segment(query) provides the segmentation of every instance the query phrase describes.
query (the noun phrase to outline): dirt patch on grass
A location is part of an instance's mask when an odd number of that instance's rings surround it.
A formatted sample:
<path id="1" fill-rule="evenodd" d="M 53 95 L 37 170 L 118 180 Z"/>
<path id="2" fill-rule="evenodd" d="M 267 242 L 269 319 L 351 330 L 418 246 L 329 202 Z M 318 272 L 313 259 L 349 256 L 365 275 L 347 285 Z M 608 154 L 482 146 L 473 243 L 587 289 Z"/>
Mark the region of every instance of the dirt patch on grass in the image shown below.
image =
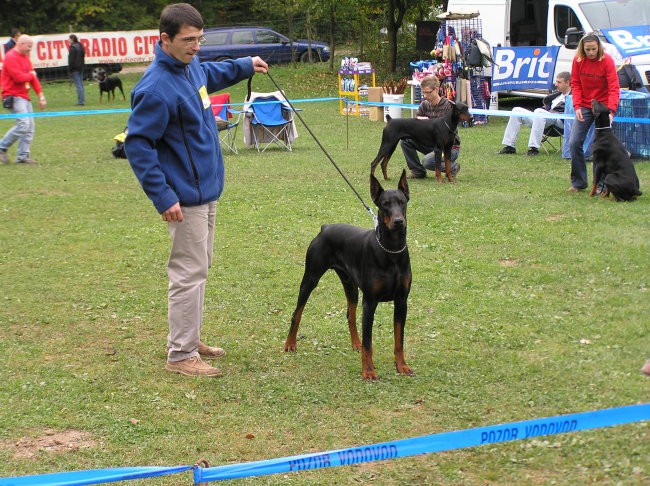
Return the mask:
<path id="1" fill-rule="evenodd" d="M 563 214 L 553 214 L 555 215 L 550 215 L 546 217 L 546 221 L 551 222 L 556 222 L 561 220 L 565 218 L 567 216 Z"/>
<path id="2" fill-rule="evenodd" d="M 2 448 L 13 453 L 14 459 L 27 459 L 32 458 L 41 452 L 52 453 L 75 451 L 82 449 L 95 447 L 97 443 L 92 437 L 90 433 L 77 430 L 57 431 L 50 429 L 46 429 L 40 437 L 23 437 L 12 443 L 6 441 L 2 444 Z"/>
<path id="3" fill-rule="evenodd" d="M 517 259 L 504 258 L 499 260 L 499 264 L 504 267 L 515 267 L 519 265 L 519 260 Z"/>

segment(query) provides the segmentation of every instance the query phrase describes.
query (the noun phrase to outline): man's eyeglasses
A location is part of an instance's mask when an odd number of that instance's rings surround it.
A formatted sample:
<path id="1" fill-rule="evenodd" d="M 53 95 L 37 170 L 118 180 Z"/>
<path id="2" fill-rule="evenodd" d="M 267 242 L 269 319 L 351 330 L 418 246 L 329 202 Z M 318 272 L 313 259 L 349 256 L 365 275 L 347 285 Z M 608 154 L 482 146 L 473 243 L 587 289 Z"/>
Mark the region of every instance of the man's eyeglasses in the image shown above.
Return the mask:
<path id="1" fill-rule="evenodd" d="M 194 46 L 197 42 L 200 46 L 201 45 L 205 44 L 206 40 L 205 36 L 201 35 L 203 36 L 195 37 L 189 37 L 181 38 L 180 40 L 185 43 L 187 47 Z"/>
<path id="2" fill-rule="evenodd" d="M 422 90 L 422 94 L 426 96 L 427 96 L 433 93 L 435 91 L 431 90 L 426 91 Z"/>

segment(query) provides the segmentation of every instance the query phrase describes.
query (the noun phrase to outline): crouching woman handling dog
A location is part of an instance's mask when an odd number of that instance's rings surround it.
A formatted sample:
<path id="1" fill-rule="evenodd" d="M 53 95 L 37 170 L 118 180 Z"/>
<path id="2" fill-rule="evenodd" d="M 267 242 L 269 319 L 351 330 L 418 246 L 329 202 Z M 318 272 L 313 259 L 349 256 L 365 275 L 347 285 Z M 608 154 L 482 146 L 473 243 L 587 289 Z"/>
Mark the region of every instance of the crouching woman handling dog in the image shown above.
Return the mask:
<path id="1" fill-rule="evenodd" d="M 427 169 L 433 171 L 438 170 L 444 172 L 445 166 L 442 156 L 442 149 L 410 138 L 401 140 L 401 148 L 411 173 L 410 178 L 425 178 Z M 453 104 L 446 98 L 439 96 L 439 79 L 434 76 L 428 76 L 421 80 L 421 91 L 423 99 L 416 113 L 416 118 L 420 119 L 443 118 L 453 110 Z M 460 148 L 460 139 L 456 129 L 454 142 L 451 151 L 451 173 L 454 178 L 460 169 L 458 159 Z M 417 152 L 424 153 L 423 157 L 421 162 Z"/>
<path id="2" fill-rule="evenodd" d="M 290 330 L 284 346 L 285 352 L 296 351 L 298 330 L 307 300 L 327 270 L 334 269 L 341 280 L 347 300 L 347 320 L 353 349 L 361 350 L 362 366 L 362 379 L 374 381 L 377 377 L 373 362 L 372 334 L 375 311 L 379 302 L 394 301 L 394 352 L 396 369 L 400 374 L 413 375 L 411 368 L 406 364 L 403 351 L 405 322 L 407 313 L 407 299 L 410 291 L 412 276 L 406 238 L 406 210 L 410 190 L 403 170 L 397 190 L 384 190 L 373 175 L 369 176 L 372 200 L 378 206 L 378 218 L 376 230 L 369 230 L 345 224 L 323 225 L 319 234 L 312 241 L 307 251 L 304 274 L 300 287 L 296 308 L 292 316 Z M 360 342 L 357 329 L 356 316 L 360 288 L 363 293 L 362 338 Z"/>

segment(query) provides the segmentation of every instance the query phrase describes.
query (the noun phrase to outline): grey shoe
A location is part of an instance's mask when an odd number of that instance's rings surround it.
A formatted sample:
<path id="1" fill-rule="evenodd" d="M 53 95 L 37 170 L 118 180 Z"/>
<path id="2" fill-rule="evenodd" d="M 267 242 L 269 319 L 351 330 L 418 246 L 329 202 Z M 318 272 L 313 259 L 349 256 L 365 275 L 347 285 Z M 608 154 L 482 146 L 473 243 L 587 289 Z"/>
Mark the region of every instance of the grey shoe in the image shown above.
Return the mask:
<path id="1" fill-rule="evenodd" d="M 34 160 L 28 157 L 27 158 L 20 160 L 17 161 L 18 164 L 22 164 L 33 165 L 39 164 Z"/>
<path id="2" fill-rule="evenodd" d="M 9 163 L 9 159 L 6 153 L 6 151 L 0 150 L 0 162 L 3 164 L 7 164 Z"/>

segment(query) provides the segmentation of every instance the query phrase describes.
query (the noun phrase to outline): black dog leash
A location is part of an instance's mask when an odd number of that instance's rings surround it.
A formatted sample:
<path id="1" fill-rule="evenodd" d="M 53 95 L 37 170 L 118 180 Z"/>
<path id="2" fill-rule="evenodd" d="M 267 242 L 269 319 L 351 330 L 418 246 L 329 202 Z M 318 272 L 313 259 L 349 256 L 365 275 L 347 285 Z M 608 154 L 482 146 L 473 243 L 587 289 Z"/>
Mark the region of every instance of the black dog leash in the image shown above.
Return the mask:
<path id="1" fill-rule="evenodd" d="M 281 94 L 292 110 L 296 115 L 312 137 L 335 168 L 354 193 L 366 210 L 369 212 L 373 219 L 376 228 L 378 224 L 377 217 L 369 206 L 365 202 L 329 154 L 299 113 L 294 107 L 284 93 L 282 89 L 276 82 L 268 71 L 266 72 L 269 78 Z M 251 85 L 252 78 L 249 78 L 248 84 L 249 96 L 250 99 Z"/>

